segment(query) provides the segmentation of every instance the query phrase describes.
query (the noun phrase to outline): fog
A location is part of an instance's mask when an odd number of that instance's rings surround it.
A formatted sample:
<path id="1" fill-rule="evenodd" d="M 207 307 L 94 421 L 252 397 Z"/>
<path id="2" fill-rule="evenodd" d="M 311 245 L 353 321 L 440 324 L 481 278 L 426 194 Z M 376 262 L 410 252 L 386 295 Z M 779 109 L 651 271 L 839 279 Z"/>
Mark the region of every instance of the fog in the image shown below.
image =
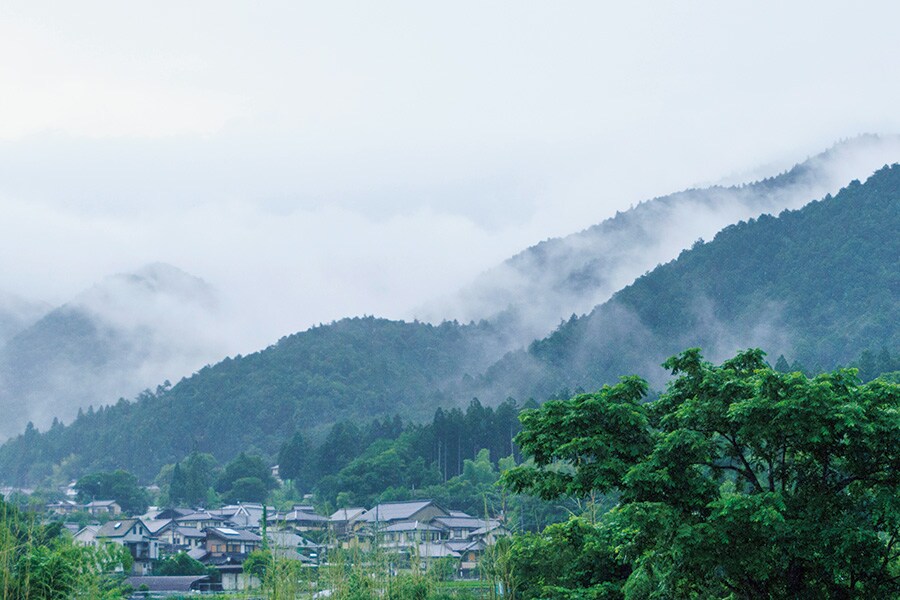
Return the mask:
<path id="1" fill-rule="evenodd" d="M 594 3 L 464 2 L 442 7 L 413 2 L 381 3 L 130 3 L 77 3 L 6 3 L 0 11 L 0 290 L 17 301 L 4 337 L 51 306 L 63 305 L 106 277 L 159 262 L 173 265 L 209 284 L 216 303 L 188 327 L 160 326 L 204 348 L 189 364 L 166 366 L 172 380 L 224 355 L 251 352 L 310 325 L 352 315 L 433 319 L 486 316 L 498 307 L 471 306 L 456 293 L 489 269 L 539 241 L 582 230 L 650 198 L 716 182 L 744 182 L 775 174 L 841 140 L 865 132 L 900 132 L 900 87 L 895 29 L 900 6 L 882 1 L 849 10 L 838 2 L 761 3 L 737 7 L 705 2 L 666 6 L 636 2 L 611 8 Z M 681 236 L 615 270 L 601 290 L 570 303 L 566 294 L 537 311 L 533 332 L 552 324 L 558 314 L 583 310 L 724 221 L 745 216 L 728 212 L 700 227 L 676 227 Z M 697 225 L 694 210 L 686 208 L 681 222 Z M 868 165 L 844 170 L 865 178 Z"/>
<path id="2" fill-rule="evenodd" d="M 861 136 L 837 144 L 778 177 L 747 185 L 693 189 L 650 200 L 590 228 L 536 245 L 484 273 L 458 293 L 446 296 L 422 308 L 420 312 L 433 318 L 450 316 L 463 320 L 493 318 L 503 312 L 507 321 L 516 321 L 519 344 L 542 337 L 572 314 L 584 314 L 644 273 L 658 265 L 674 259 L 697 240 L 713 238 L 717 232 L 730 224 L 756 217 L 763 213 L 777 214 L 784 210 L 800 208 L 812 200 L 836 193 L 853 179 L 864 180 L 882 166 L 900 161 L 900 136 Z"/>

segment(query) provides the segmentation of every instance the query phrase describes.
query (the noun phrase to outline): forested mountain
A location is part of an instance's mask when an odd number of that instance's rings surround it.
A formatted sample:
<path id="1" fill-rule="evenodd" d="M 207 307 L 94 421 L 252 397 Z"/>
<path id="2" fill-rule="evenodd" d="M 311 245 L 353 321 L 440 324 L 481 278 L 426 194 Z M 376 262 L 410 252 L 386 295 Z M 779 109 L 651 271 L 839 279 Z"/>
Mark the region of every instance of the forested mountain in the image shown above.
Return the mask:
<path id="1" fill-rule="evenodd" d="M 215 310 L 215 294 L 203 281 L 166 264 L 152 264 L 132 273 L 112 276 L 45 315 L 10 339 L 0 351 L 0 411 L 4 416 L 0 428 L 0 439 L 21 432 L 29 421 L 42 428 L 49 426 L 54 418 L 70 421 L 80 408 L 112 403 L 119 397 L 132 397 L 148 386 L 154 386 L 167 378 L 188 373 L 221 356 L 216 345 L 208 343 L 210 314 Z"/>
<path id="2" fill-rule="evenodd" d="M 505 310 L 509 321 L 516 320 L 520 331 L 519 340 L 523 345 L 548 333 L 571 314 L 582 314 L 610 298 L 612 294 L 659 264 L 670 261 L 700 238 L 708 239 L 726 226 L 767 213 L 775 214 L 785 209 L 799 208 L 814 199 L 833 194 L 853 179 L 864 180 L 877 169 L 900 160 L 900 136 L 882 137 L 870 135 L 847 140 L 777 176 L 750 184 L 728 187 L 718 186 L 684 191 L 647 201 L 578 233 L 542 242 L 518 254 L 484 274 L 455 297 L 443 300 L 426 310 L 443 317 L 464 320 L 490 318 Z"/>
<path id="3" fill-rule="evenodd" d="M 855 180 L 838 194 L 775 217 L 767 216 L 727 227 L 707 243 L 698 243 L 673 261 L 645 275 L 582 318 L 573 317 L 545 339 L 532 343 L 528 350 L 510 355 L 493 367 L 481 383 L 496 394 L 549 394 L 563 388 L 593 389 L 624 374 L 637 373 L 660 385 L 663 374 L 658 365 L 667 357 L 686 347 L 702 346 L 705 355 L 717 360 L 740 348 L 762 347 L 774 358 L 782 354 L 814 371 L 848 364 L 868 349 L 900 348 L 900 192 L 900 165 L 882 168 L 863 184 Z"/>
<path id="4" fill-rule="evenodd" d="M 81 464 L 97 469 L 126 468 L 143 478 L 152 478 L 163 464 L 175 462 L 192 451 L 208 452 L 225 461 L 245 449 L 256 449 L 272 455 L 295 430 L 314 433 L 341 419 L 366 420 L 373 417 L 399 415 L 420 420 L 430 419 L 438 407 L 454 403 L 460 394 L 451 392 L 482 371 L 496 357 L 491 350 L 498 332 L 486 322 L 477 325 L 406 323 L 366 317 L 343 320 L 286 337 L 271 347 L 250 355 L 233 357 L 203 369 L 172 387 L 162 386 L 130 402 L 123 400 L 113 406 L 83 412 L 70 426 L 55 425 L 42 435 L 32 428 L 0 448 L 0 481 L 33 481 L 49 474 L 53 465 L 67 460 L 71 468 Z"/>
<path id="5" fill-rule="evenodd" d="M 69 426 L 56 424 L 43 434 L 32 427 L 0 448 L 0 481 L 11 483 L 35 482 L 54 472 L 70 473 L 125 467 L 145 480 L 193 451 L 208 452 L 223 462 L 248 449 L 273 457 L 285 440 L 298 430 L 314 438 L 335 422 L 346 419 L 359 422 L 397 414 L 414 421 L 431 419 L 438 407 L 464 406 L 476 395 L 487 405 L 496 405 L 508 397 L 542 400 L 563 390 L 591 389 L 632 372 L 646 377 L 657 387 L 664 382 L 660 362 L 688 346 L 701 346 L 712 360 L 750 346 L 764 347 L 773 361 L 781 354 L 812 369 L 827 369 L 856 360 L 865 349 L 900 348 L 900 264 L 900 166 L 880 170 L 864 184 L 855 181 L 836 195 L 775 217 L 765 216 L 725 228 L 709 243 L 698 243 L 674 260 L 645 275 L 582 318 L 573 317 L 550 336 L 532 343 L 527 349 L 501 356 L 511 344 L 508 324 L 500 320 L 467 325 L 394 322 L 370 317 L 347 319 L 283 338 L 276 345 L 251 355 L 234 357 L 203 369 L 172 387 L 164 384 L 134 400 L 83 413 Z"/>

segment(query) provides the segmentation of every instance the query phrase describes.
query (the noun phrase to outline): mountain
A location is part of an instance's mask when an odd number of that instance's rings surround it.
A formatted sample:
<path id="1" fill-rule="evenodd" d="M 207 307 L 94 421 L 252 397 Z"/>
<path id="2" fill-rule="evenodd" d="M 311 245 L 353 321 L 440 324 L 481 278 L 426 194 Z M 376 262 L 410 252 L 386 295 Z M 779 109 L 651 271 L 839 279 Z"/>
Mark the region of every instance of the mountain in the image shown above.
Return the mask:
<path id="1" fill-rule="evenodd" d="M 203 281 L 166 264 L 152 264 L 132 273 L 111 276 L 59 307 L 50 311 L 7 341 L 0 354 L 0 410 L 5 417 L 0 425 L 0 438 L 20 432 L 28 421 L 45 428 L 55 418 L 68 421 L 75 417 L 79 408 L 107 404 L 121 397 L 132 397 L 145 388 L 170 378 L 183 375 L 220 356 L 208 337 L 214 329 L 211 319 L 216 307 L 214 293 Z"/>
<path id="2" fill-rule="evenodd" d="M 347 319 L 289 336 L 258 353 L 226 359 L 170 386 L 164 385 L 131 401 L 84 413 L 68 426 L 56 424 L 42 434 L 34 427 L 0 447 L 0 481 L 19 484 L 39 481 L 55 471 L 61 478 L 99 469 L 126 468 L 148 481 L 165 465 L 196 449 L 226 461 L 245 449 L 272 455 L 297 428 L 314 436 L 339 419 L 363 420 L 397 414 L 413 419 L 429 418 L 437 407 L 465 404 L 475 395 L 491 405 L 510 397 L 542 399 L 563 389 L 594 388 L 629 373 L 642 374 L 660 386 L 666 377 L 658 365 L 668 356 L 690 346 L 701 345 L 709 358 L 716 359 L 743 347 L 761 346 L 777 357 L 779 352 L 812 368 L 829 368 L 855 360 L 865 348 L 898 347 L 900 250 L 900 166 L 880 170 L 863 185 L 856 181 L 837 194 L 776 217 L 764 216 L 724 228 L 709 243 L 698 242 L 675 259 L 642 276 L 585 316 L 572 318 L 548 336 L 519 351 L 503 354 L 512 345 L 508 315 L 478 324 L 399 322 L 370 318 Z"/>
<path id="3" fill-rule="evenodd" d="M 532 343 L 527 350 L 510 354 L 490 369 L 481 382 L 482 389 L 515 396 L 533 394 L 540 398 L 564 388 L 593 389 L 624 374 L 638 373 L 661 385 L 666 377 L 659 365 L 665 358 L 688 347 L 700 346 L 708 358 L 716 360 L 732 355 L 739 348 L 762 347 L 775 357 L 782 353 L 812 370 L 827 369 L 853 361 L 866 349 L 900 348 L 900 165 L 880 169 L 864 185 L 855 180 L 833 197 L 827 196 L 800 209 L 728 226 L 707 243 L 698 243 L 674 260 L 646 274 L 583 317 L 573 317 L 545 339 Z"/>
<path id="4" fill-rule="evenodd" d="M 52 308 L 45 303 L 26 299 L 17 295 L 0 292 L 0 348 L 12 338 L 36 322 Z"/>
<path id="5" fill-rule="evenodd" d="M 640 373 L 661 384 L 664 376 L 658 365 L 668 356 L 690 346 L 701 345 L 711 359 L 731 354 L 737 348 L 757 346 L 801 360 L 809 367 L 831 367 L 854 360 L 865 348 L 896 347 L 900 341 L 900 236 L 900 166 L 880 170 L 864 184 L 855 181 L 839 193 L 777 217 L 765 216 L 725 228 L 708 243 L 698 243 L 671 262 L 654 269 L 581 318 L 574 317 L 549 336 L 504 357 L 485 370 L 503 346 L 502 327 L 486 322 L 476 325 L 407 323 L 371 318 L 346 319 L 284 338 L 270 348 L 205 368 L 169 389 L 164 386 L 137 399 L 83 414 L 70 426 L 57 425 L 42 434 L 32 428 L 0 448 L 0 481 L 32 482 L 47 476 L 57 464 L 76 471 L 125 467 L 144 479 L 193 450 L 210 452 L 223 461 L 250 447 L 271 455 L 295 429 L 311 432 L 344 417 L 359 420 L 398 413 L 408 418 L 426 418 L 438 407 L 467 401 L 474 392 L 491 404 L 511 396 L 544 398 L 562 388 L 595 388 L 624 374 Z"/>
<path id="6" fill-rule="evenodd" d="M 497 358 L 492 349 L 498 334 L 491 324 L 462 325 L 450 321 L 437 326 L 418 322 L 408 323 L 367 317 L 346 319 L 283 338 L 276 344 L 254 354 L 229 358 L 175 384 L 142 394 L 135 402 L 120 400 L 118 404 L 82 413 L 70 426 L 54 425 L 43 435 L 32 427 L 0 448 L 0 481 L 38 481 L 63 461 L 77 469 L 127 468 L 145 480 L 152 479 L 163 464 L 174 462 L 193 450 L 209 452 L 226 461 L 249 447 L 271 454 L 297 429 L 314 432 L 340 419 L 360 420 L 397 414 L 422 421 L 433 416 L 435 409 L 453 401 L 459 394 L 453 391 Z"/>
<path id="7" fill-rule="evenodd" d="M 572 314 L 582 314 L 608 299 L 614 293 L 659 264 L 669 261 L 700 238 L 708 239 L 725 226 L 762 215 L 801 207 L 813 199 L 836 193 L 847 181 L 866 178 L 877 169 L 900 160 L 900 137 L 867 135 L 844 141 L 777 176 L 746 185 L 693 189 L 646 201 L 601 223 L 569 236 L 547 240 L 525 250 L 485 273 L 456 296 L 440 301 L 420 312 L 464 321 L 492 318 L 505 311 L 508 319 L 517 321 L 518 333 L 515 339 L 523 345 L 550 332 Z"/>

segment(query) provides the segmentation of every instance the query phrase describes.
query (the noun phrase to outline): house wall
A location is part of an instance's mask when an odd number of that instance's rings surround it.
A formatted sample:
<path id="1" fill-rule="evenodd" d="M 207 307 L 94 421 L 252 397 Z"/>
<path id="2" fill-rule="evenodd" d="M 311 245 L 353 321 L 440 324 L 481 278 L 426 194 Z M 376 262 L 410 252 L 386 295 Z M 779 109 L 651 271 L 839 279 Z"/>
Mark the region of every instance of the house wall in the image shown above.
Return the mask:
<path id="1" fill-rule="evenodd" d="M 256 577 L 243 572 L 224 572 L 222 575 L 222 585 L 223 591 L 240 591 L 258 588 L 261 582 Z"/>

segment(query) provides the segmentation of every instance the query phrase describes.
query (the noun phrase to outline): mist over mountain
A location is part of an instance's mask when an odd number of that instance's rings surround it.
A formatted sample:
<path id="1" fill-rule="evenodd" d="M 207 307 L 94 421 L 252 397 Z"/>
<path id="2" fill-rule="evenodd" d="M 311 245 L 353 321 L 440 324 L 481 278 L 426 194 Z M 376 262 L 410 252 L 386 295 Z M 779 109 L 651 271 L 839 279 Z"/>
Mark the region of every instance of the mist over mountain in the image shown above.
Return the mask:
<path id="1" fill-rule="evenodd" d="M 760 347 L 768 351 L 773 361 L 780 353 L 814 371 L 848 364 L 867 349 L 900 348 L 900 198 L 900 165 L 880 169 L 863 184 L 855 180 L 833 197 L 829 195 L 798 210 L 785 211 L 776 218 L 768 215 L 726 227 L 707 243 L 698 243 L 674 260 L 639 278 L 587 315 L 571 319 L 546 338 L 532 343 L 527 350 L 510 354 L 490 369 L 482 381 L 483 394 L 545 397 L 562 389 L 593 389 L 635 372 L 661 387 L 666 377 L 659 363 L 684 348 L 700 346 L 708 359 L 719 360 L 741 348 Z"/>
<path id="2" fill-rule="evenodd" d="M 216 338 L 216 300 L 214 291 L 201 280 L 167 264 L 151 264 L 134 272 L 111 276 L 45 315 L 12 337 L 0 351 L 0 410 L 5 415 L 0 431 L 2 437 L 20 432 L 29 420 L 39 427 L 47 427 L 55 418 L 70 422 L 81 408 L 109 404 L 121 397 L 133 397 L 141 390 L 190 373 L 205 364 L 221 357 L 221 341 Z"/>
<path id="3" fill-rule="evenodd" d="M 518 330 L 514 339 L 523 344 L 544 336 L 572 314 L 582 314 L 608 299 L 612 294 L 659 264 L 669 261 L 700 238 L 709 238 L 728 225 L 769 213 L 798 208 L 815 199 L 834 193 L 853 179 L 865 179 L 877 169 L 900 159 L 900 136 L 864 135 L 844 141 L 776 176 L 748 184 L 692 189 L 649 200 L 585 230 L 565 237 L 547 240 L 525 250 L 485 273 L 454 297 L 439 300 L 422 311 L 426 314 L 463 320 L 491 318 L 505 311 L 509 325 L 515 323 Z"/>
<path id="4" fill-rule="evenodd" d="M 0 448 L 0 481 L 36 481 L 48 475 L 50 466 L 66 459 L 72 469 L 96 468 L 111 469 L 123 466 L 144 478 L 152 478 L 163 464 L 174 462 L 195 449 L 228 459 L 248 447 L 271 455 L 296 429 L 315 434 L 340 419 L 362 420 L 397 415 L 419 422 L 430 418 L 437 407 L 458 403 L 460 391 L 499 356 L 493 350 L 499 334 L 490 323 L 463 325 L 450 321 L 437 326 L 419 322 L 409 323 L 366 317 L 342 320 L 288 336 L 268 348 L 249 355 L 228 358 L 176 383 L 141 395 L 133 402 L 123 400 L 114 405 L 85 411 L 69 426 L 54 425 L 42 434 L 32 427 Z M 135 444 L 135 439 L 154 440 L 147 446 Z"/>
<path id="5" fill-rule="evenodd" d="M 51 306 L 43 302 L 30 300 L 14 294 L 0 292 L 0 348 L 10 339 L 39 320 L 44 315 L 51 310 Z"/>
<path id="6" fill-rule="evenodd" d="M 225 460 L 248 448 L 271 456 L 294 430 L 314 434 L 340 418 L 359 421 L 396 414 L 415 420 L 427 419 L 437 408 L 464 405 L 476 394 L 485 404 L 497 404 L 508 397 L 544 399 L 562 390 L 593 389 L 631 372 L 649 378 L 655 387 L 663 384 L 662 360 L 688 346 L 699 346 L 713 360 L 750 346 L 763 347 L 773 360 L 781 353 L 811 369 L 830 369 L 856 359 L 864 349 L 900 347 L 900 237 L 900 165 L 880 170 L 864 184 L 854 181 L 838 193 L 799 209 L 735 224 L 643 276 L 583 317 L 572 318 L 549 336 L 493 362 L 507 343 L 502 325 L 485 321 L 476 325 L 408 323 L 371 318 L 346 319 L 289 336 L 263 351 L 225 360 L 175 384 L 80 416 L 69 426 L 53 426 L 43 434 L 32 428 L 0 447 L 0 480 L 10 482 L 40 481 L 65 461 L 69 476 L 92 469 L 127 468 L 145 479 L 195 449 Z M 137 447 L 135 439 L 154 440 L 146 447 Z"/>

